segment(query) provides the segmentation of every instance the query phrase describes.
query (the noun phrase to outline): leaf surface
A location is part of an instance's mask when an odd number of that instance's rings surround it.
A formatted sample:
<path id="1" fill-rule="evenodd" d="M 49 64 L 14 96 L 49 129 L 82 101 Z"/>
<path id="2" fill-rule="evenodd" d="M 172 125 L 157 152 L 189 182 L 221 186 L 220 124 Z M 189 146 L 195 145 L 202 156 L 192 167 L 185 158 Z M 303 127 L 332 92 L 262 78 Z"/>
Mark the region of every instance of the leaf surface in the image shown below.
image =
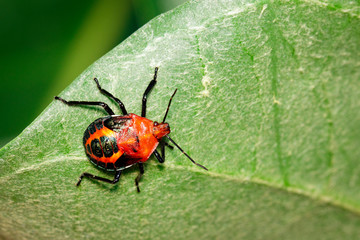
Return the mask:
<path id="1" fill-rule="evenodd" d="M 177 150 L 168 151 L 165 165 L 158 164 L 153 157 L 146 164 L 145 173 L 140 184 L 142 192 L 138 194 L 134 185 L 137 168 L 124 171 L 119 184 L 114 186 L 85 179 L 80 188 L 74 187 L 78 177 L 84 171 L 111 178 L 113 174 L 103 172 L 93 167 L 86 159 L 82 144 L 82 136 L 85 129 L 93 120 L 107 113 L 96 107 L 70 107 L 54 101 L 20 136 L 0 150 L 0 237 L 19 239 L 74 239 L 81 238 L 162 239 L 170 237 L 176 239 L 350 239 L 360 235 L 360 148 L 360 103 L 359 99 L 360 25 L 359 5 L 314 1 L 217 1 L 203 0 L 189 2 L 153 20 L 84 71 L 60 96 L 68 100 L 105 101 L 120 114 L 116 104 L 99 93 L 92 79 L 96 76 L 103 87 L 121 99 L 129 112 L 140 114 L 142 95 L 153 75 L 154 67 L 159 66 L 158 82 L 148 99 L 148 118 L 161 121 L 172 92 L 179 88 L 167 118 L 172 130 L 171 135 L 195 160 L 209 168 L 208 172 L 196 167 Z"/>

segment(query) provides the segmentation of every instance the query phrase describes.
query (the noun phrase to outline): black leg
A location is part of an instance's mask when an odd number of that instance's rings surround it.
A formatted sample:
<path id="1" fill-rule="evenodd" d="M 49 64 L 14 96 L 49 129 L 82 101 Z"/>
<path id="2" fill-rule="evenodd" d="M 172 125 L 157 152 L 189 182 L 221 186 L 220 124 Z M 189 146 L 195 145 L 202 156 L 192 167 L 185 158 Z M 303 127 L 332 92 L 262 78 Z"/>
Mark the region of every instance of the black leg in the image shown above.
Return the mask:
<path id="1" fill-rule="evenodd" d="M 96 81 L 97 87 L 100 91 L 103 94 L 109 97 L 118 103 L 120 108 L 123 113 L 123 115 L 127 115 L 127 111 L 124 105 L 121 101 L 122 100 L 120 100 L 104 89 L 102 89 L 99 83 L 97 78 L 94 78 L 95 83 Z"/>
<path id="2" fill-rule="evenodd" d="M 146 117 L 146 109 L 147 97 L 148 95 L 151 91 L 154 86 L 155 86 L 157 77 L 158 67 L 156 67 L 155 70 L 154 76 L 152 81 L 150 82 L 143 95 L 142 104 L 142 115 L 140 116 L 145 117 Z"/>
<path id="3" fill-rule="evenodd" d="M 162 155 L 161 157 L 159 153 L 156 149 L 153 153 L 156 158 L 157 158 L 160 163 L 164 163 L 165 159 L 163 157 L 165 156 L 163 152 L 162 151 Z"/>
<path id="4" fill-rule="evenodd" d="M 165 146 L 169 147 L 169 148 L 173 149 L 174 147 L 170 145 L 166 142 L 162 141 L 161 143 L 160 141 L 161 154 L 161 156 L 157 150 L 156 150 L 153 152 L 155 156 L 158 160 L 160 163 L 164 163 L 165 161 Z"/>
<path id="5" fill-rule="evenodd" d="M 161 142 L 166 146 L 170 148 L 170 149 L 174 149 L 174 147 L 166 142 L 165 141 Z"/>
<path id="6" fill-rule="evenodd" d="M 165 142 L 162 142 L 160 143 L 161 147 L 161 153 L 164 163 L 165 161 Z"/>
<path id="7" fill-rule="evenodd" d="M 55 99 L 60 101 L 70 106 L 85 105 L 96 106 L 100 106 L 110 115 L 114 115 L 114 113 L 111 109 L 107 104 L 103 102 L 87 101 L 67 101 L 57 96 L 55 96 Z"/>
<path id="8" fill-rule="evenodd" d="M 85 172 L 80 175 L 79 180 L 76 185 L 77 186 L 79 186 L 80 185 L 83 178 L 86 177 L 88 178 L 97 180 L 105 182 L 112 184 L 114 184 L 118 182 L 121 174 L 121 171 L 120 170 L 116 171 L 113 181 L 102 177 L 96 176 L 92 174 Z"/>
<path id="9" fill-rule="evenodd" d="M 139 183 L 139 182 L 141 178 L 144 173 L 144 167 L 142 162 L 140 162 L 138 163 L 139 169 L 139 173 L 135 180 L 136 188 L 137 186 L 137 191 L 140 192 Z"/>

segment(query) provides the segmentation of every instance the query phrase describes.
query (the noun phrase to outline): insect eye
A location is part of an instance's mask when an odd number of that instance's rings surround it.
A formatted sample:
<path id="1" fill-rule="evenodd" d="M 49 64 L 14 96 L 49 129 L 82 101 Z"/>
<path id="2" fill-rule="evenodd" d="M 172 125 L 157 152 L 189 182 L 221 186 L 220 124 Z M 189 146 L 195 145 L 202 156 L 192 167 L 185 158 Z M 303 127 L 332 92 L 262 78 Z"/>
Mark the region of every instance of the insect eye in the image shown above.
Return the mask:
<path id="1" fill-rule="evenodd" d="M 154 126 L 157 126 L 159 123 L 155 121 L 154 124 Z"/>

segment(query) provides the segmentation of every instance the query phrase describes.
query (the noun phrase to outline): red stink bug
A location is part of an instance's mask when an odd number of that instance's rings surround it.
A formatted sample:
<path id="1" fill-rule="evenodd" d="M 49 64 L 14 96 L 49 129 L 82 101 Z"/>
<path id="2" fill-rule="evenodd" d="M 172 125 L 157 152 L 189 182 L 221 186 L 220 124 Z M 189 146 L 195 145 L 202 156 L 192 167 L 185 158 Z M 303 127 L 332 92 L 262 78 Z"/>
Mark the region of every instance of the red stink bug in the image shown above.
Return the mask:
<path id="1" fill-rule="evenodd" d="M 184 154 L 188 157 L 188 159 L 198 166 L 206 170 L 207 168 L 197 163 L 173 140 L 169 137 L 170 129 L 169 124 L 165 122 L 172 100 L 177 90 L 175 90 L 169 101 L 167 109 L 162 122 L 160 123 L 150 120 L 146 118 L 146 109 L 147 97 L 156 83 L 158 68 L 156 67 L 153 79 L 149 84 L 143 95 L 142 102 L 142 112 L 141 117 L 132 113 L 128 113 L 123 103 L 117 98 L 107 91 L 101 88 L 97 78 L 93 78 L 100 92 L 115 101 L 119 106 L 124 115 L 116 115 L 106 103 L 94 101 L 67 101 L 57 96 L 54 98 L 70 106 L 86 105 L 101 106 L 110 115 L 98 119 L 91 123 L 84 132 L 83 143 L 87 157 L 96 166 L 109 171 L 115 171 L 115 175 L 113 180 L 108 179 L 85 172 L 81 174 L 76 185 L 79 186 L 84 177 L 114 184 L 118 182 L 123 169 L 130 167 L 136 163 L 139 168 L 139 173 L 135 180 L 137 191 L 140 192 L 139 186 L 139 182 L 144 172 L 143 163 L 147 161 L 153 153 L 160 163 L 165 162 L 165 145 L 171 148 L 174 148 L 162 139 L 166 137 Z M 156 149 L 160 142 L 161 155 Z"/>

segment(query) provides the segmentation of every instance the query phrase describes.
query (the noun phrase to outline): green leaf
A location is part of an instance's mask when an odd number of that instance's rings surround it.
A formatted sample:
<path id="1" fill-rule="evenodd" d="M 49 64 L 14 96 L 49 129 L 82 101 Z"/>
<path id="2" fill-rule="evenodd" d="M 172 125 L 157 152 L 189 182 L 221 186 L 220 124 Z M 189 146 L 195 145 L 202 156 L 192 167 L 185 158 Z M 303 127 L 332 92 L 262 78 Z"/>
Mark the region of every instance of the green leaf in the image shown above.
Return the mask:
<path id="1" fill-rule="evenodd" d="M 172 130 L 171 135 L 195 160 L 209 168 L 207 172 L 195 166 L 176 149 L 167 152 L 166 164 L 158 164 L 154 158 L 148 160 L 140 186 L 142 191 L 139 195 L 134 185 L 137 168 L 125 170 L 118 185 L 111 185 L 85 179 L 80 187 L 74 187 L 79 175 L 85 171 L 112 179 L 112 174 L 99 171 L 87 161 L 82 144 L 83 131 L 93 120 L 107 113 L 96 107 L 69 107 L 55 100 L 20 136 L 0 150 L 0 237 L 19 239 L 76 239 L 80 238 L 101 239 L 285 239 L 354 239 L 360 235 L 360 137 L 360 103 L 359 99 L 360 27 L 359 4 L 330 1 L 220 1 L 203 0 L 189 2 L 153 20 L 82 73 L 60 96 L 68 100 L 94 100 L 107 102 L 120 113 L 115 104 L 99 93 L 92 79 L 96 76 L 103 87 L 121 99 L 129 111 L 140 114 L 142 94 L 152 77 L 155 66 L 159 66 L 158 82 L 148 101 L 148 118 L 160 121 L 165 112 L 168 100 L 174 89 L 179 88 L 167 118 Z"/>

